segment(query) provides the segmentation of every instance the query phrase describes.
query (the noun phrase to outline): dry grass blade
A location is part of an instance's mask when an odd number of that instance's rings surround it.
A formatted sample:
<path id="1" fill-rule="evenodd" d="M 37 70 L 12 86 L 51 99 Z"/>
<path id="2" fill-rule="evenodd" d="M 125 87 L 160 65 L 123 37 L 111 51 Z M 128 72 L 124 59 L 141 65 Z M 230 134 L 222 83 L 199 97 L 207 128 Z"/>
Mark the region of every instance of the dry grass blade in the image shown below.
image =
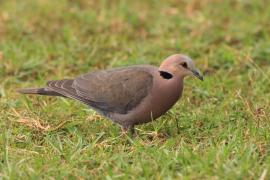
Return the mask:
<path id="1" fill-rule="evenodd" d="M 41 121 L 31 118 L 21 118 L 17 120 L 17 122 L 25 125 L 29 127 L 33 128 L 37 130 L 41 130 L 48 131 L 50 129 L 50 125 L 44 126 L 39 122 Z"/>
<path id="2" fill-rule="evenodd" d="M 55 131 L 59 129 L 64 126 L 67 122 L 71 122 L 69 121 L 63 121 L 59 123 L 59 124 L 54 127 L 52 127 L 49 125 L 44 125 L 39 118 L 37 119 L 32 118 L 28 117 L 24 117 L 17 112 L 13 107 L 12 110 L 14 112 L 13 116 L 16 116 L 18 119 L 15 121 L 29 127 L 35 130 L 42 131 L 47 131 L 47 132 L 51 131 Z"/>

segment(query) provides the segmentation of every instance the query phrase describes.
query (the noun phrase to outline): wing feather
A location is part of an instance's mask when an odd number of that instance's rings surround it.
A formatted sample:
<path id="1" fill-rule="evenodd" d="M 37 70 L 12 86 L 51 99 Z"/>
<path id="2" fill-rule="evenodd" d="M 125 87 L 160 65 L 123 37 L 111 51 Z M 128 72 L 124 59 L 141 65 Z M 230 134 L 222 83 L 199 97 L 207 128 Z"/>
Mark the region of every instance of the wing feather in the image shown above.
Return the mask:
<path id="1" fill-rule="evenodd" d="M 102 110 L 111 112 L 124 113 L 136 107 L 148 93 L 152 85 L 153 78 L 151 74 L 143 69 L 138 67 L 129 67 L 127 68 L 119 68 L 111 70 L 105 71 L 100 71 L 86 74 L 79 77 L 75 79 L 74 84 L 77 94 L 86 99 L 94 103 L 91 105 Z M 98 105 L 102 103 L 102 106 Z"/>
<path id="2" fill-rule="evenodd" d="M 153 78 L 151 74 L 141 67 L 132 66 L 125 68 L 120 68 L 109 70 L 104 70 L 88 73 L 80 76 L 74 79 L 66 79 L 53 81 L 49 81 L 47 84 L 49 88 L 62 95 L 79 101 L 96 109 L 104 113 L 111 112 L 119 113 L 124 114 L 138 105 L 147 95 L 152 86 L 153 82 Z"/>

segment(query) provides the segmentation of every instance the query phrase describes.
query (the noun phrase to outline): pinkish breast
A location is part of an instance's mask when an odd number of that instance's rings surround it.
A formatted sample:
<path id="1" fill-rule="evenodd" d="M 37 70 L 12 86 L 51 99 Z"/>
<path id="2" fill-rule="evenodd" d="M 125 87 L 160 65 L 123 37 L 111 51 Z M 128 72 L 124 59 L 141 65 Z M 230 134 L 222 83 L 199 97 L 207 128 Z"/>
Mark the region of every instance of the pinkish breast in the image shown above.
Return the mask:
<path id="1" fill-rule="evenodd" d="M 163 79 L 161 78 L 156 80 L 159 82 L 154 83 L 154 85 L 152 93 L 152 101 L 151 99 L 152 105 L 148 107 L 151 109 L 153 115 L 153 119 L 157 118 L 167 112 L 177 101 L 180 97 L 181 97 L 183 88 L 181 80 L 175 78 L 169 79 Z"/>
<path id="2" fill-rule="evenodd" d="M 183 84 L 181 79 L 174 78 L 170 79 L 163 79 L 160 75 L 155 73 L 154 76 L 156 76 L 154 79 L 153 86 L 148 94 L 138 106 L 130 111 L 126 114 L 110 114 L 110 118 L 116 122 L 122 125 L 133 125 L 151 122 L 165 113 L 174 105 L 181 96 L 183 88 Z"/>

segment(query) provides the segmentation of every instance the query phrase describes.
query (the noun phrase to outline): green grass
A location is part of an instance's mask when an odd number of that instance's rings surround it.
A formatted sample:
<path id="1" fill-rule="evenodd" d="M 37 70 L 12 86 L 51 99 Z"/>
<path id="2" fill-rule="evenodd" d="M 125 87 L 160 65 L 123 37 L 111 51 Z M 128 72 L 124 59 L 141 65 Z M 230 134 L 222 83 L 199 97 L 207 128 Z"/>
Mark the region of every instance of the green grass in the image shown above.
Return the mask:
<path id="1" fill-rule="evenodd" d="M 233 0 L 223 1 L 214 0 L 170 1 L 161 0 L 137 1 L 112 0 L 108 1 L 70 0 L 1 0 L 0 6 L 0 179 L 79 179 L 83 178 L 102 179 L 219 179 L 267 179 L 270 175 L 270 7 L 270 1 Z M 158 65 L 166 57 L 175 53 L 186 53 L 194 59 L 197 66 L 206 75 L 203 83 L 193 78 L 186 78 L 183 97 L 169 112 L 153 123 L 137 126 L 139 136 L 134 139 L 120 135 L 118 126 L 103 118 L 79 103 L 61 98 L 25 96 L 16 93 L 17 88 L 44 86 L 47 80 L 73 77 L 92 70 L 137 64 L 151 64 Z"/>

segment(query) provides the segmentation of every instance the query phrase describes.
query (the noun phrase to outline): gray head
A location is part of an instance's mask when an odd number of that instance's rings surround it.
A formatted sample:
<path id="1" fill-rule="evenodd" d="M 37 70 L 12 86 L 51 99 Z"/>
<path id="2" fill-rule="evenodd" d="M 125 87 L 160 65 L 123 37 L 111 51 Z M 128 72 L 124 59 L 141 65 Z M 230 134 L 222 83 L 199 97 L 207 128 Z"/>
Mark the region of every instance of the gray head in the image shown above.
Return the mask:
<path id="1" fill-rule="evenodd" d="M 178 77 L 182 79 L 187 76 L 189 75 L 193 75 L 201 80 L 203 80 L 203 77 L 201 73 L 196 68 L 192 60 L 192 59 L 185 55 L 179 54 L 174 54 L 165 59 L 161 64 L 159 68 L 160 71 L 163 71 L 169 73 L 173 76 L 174 76 Z"/>

